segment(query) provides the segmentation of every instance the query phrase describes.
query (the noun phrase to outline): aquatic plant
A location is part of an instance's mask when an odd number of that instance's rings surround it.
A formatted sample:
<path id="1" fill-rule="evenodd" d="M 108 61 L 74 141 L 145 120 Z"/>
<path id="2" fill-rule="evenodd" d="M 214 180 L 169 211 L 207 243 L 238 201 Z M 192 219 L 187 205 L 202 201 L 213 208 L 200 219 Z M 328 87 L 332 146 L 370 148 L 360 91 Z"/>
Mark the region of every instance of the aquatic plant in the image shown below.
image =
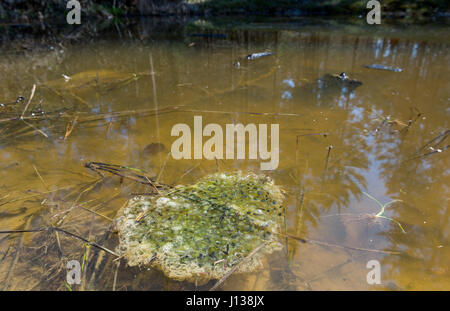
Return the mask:
<path id="1" fill-rule="evenodd" d="M 386 216 L 384 216 L 384 212 L 386 207 L 396 202 L 401 202 L 401 200 L 393 200 L 385 204 L 383 204 L 380 202 L 375 198 L 369 194 L 365 192 L 363 192 L 364 194 L 365 195 L 376 202 L 380 207 L 381 208 L 379 212 L 373 216 L 376 218 L 381 218 L 386 219 L 395 223 L 399 226 L 403 233 L 407 233 L 406 232 L 400 223 L 396 220 Z"/>
<path id="2" fill-rule="evenodd" d="M 207 176 L 193 185 L 179 186 L 164 192 L 157 196 L 136 196 L 118 213 L 117 226 L 120 241 L 119 253 L 126 258 L 130 266 L 150 266 L 160 268 L 170 279 L 183 280 L 199 282 L 221 278 L 237 265 L 241 265 L 234 273 L 254 271 L 262 265 L 261 260 L 263 256 L 283 247 L 276 236 L 283 216 L 282 202 L 284 197 L 280 188 L 268 177 L 238 172 L 239 173 L 219 173 Z M 253 251 L 258 248 L 262 248 L 258 253 Z"/>

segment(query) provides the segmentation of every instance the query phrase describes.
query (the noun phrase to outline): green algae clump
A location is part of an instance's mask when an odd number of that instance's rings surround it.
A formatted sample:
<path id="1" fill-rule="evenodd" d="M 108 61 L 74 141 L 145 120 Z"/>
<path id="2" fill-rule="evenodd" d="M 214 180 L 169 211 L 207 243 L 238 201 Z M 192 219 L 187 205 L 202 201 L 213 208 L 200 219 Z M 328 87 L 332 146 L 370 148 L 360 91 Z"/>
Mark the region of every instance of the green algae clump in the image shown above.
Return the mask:
<path id="1" fill-rule="evenodd" d="M 119 253 L 126 258 L 130 266 L 143 266 L 160 268 L 169 278 L 194 282 L 221 278 L 237 264 L 242 263 L 235 273 L 250 272 L 261 267 L 263 256 L 283 247 L 277 238 L 283 213 L 282 202 L 284 197 L 280 188 L 268 177 L 238 172 L 236 173 L 218 173 L 204 177 L 195 184 L 186 186 L 180 185 L 157 196 L 137 196 L 131 199 L 126 207 L 120 210 L 116 222 L 120 240 Z M 265 247 L 241 263 L 251 252 L 263 243 Z"/>

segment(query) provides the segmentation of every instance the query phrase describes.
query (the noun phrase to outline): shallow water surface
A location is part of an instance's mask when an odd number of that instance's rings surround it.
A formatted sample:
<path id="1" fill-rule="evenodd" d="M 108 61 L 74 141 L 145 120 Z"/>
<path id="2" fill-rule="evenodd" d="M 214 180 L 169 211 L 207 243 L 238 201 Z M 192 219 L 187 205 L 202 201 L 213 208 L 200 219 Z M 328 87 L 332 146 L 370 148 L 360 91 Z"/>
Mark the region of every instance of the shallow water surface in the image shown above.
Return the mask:
<path id="1" fill-rule="evenodd" d="M 117 236 L 110 230 L 111 220 L 133 194 L 150 192 L 147 185 L 106 173 L 97 174 L 83 165 L 88 162 L 100 162 L 142 169 L 165 184 L 187 184 L 216 171 L 249 171 L 269 175 L 286 191 L 284 228 L 288 234 L 312 240 L 306 243 L 283 237 L 284 249 L 266 259 L 263 270 L 254 273 L 232 275 L 221 288 L 229 290 L 429 290 L 450 290 L 449 168 L 449 46 L 448 27 L 440 25 L 370 27 L 347 24 L 285 22 L 247 24 L 240 26 L 197 21 L 165 31 L 143 19 L 133 30 L 117 26 L 117 34 L 106 37 L 27 50 L 2 46 L 0 64 L 0 230 L 28 230 L 57 226 L 77 236 L 50 230 L 37 232 L 0 234 L 0 289 L 66 290 L 66 263 L 74 259 L 82 263 L 82 283 L 71 287 L 75 290 L 158 290 L 209 289 L 215 282 L 199 285 L 169 280 L 157 270 L 127 266 L 125 262 L 76 238 L 81 237 L 113 250 L 117 247 Z M 273 171 L 260 171 L 260 160 L 175 160 L 168 153 L 175 138 L 171 136 L 171 128 L 178 123 L 186 123 L 193 129 L 194 116 L 202 116 L 203 124 L 279 124 L 279 166 Z M 363 83 L 352 91 L 340 85 L 323 85 L 316 80 L 327 74 L 337 75 L 342 72 Z M 367 262 L 377 259 L 381 265 L 381 285 L 367 284 Z M 402 72 L 368 69 L 367 64 L 379 64 L 403 68 Z M 248 61 L 242 60 L 247 54 L 271 50 L 274 55 Z M 37 88 L 28 106 L 33 84 Z M 380 205 L 387 204 L 382 215 Z"/>

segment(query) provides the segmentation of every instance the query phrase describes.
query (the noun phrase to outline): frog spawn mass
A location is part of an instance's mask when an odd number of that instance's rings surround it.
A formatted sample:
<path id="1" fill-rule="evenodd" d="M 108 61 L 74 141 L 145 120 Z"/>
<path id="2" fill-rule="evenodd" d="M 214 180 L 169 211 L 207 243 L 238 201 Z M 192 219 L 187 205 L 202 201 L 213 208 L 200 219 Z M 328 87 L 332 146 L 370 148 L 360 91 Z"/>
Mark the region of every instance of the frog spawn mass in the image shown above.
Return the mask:
<path id="1" fill-rule="evenodd" d="M 171 279 L 195 282 L 221 278 L 234 266 L 242 261 L 235 273 L 253 271 L 261 267 L 263 256 L 281 248 L 277 235 L 283 214 L 282 202 L 284 197 L 281 190 L 270 178 L 253 174 L 222 173 L 206 176 L 195 184 L 187 186 L 178 186 L 156 197 L 136 196 L 118 213 L 117 226 L 120 241 L 119 252 L 127 259 L 129 266 L 150 266 L 159 268 Z M 251 252 L 264 242 L 264 247 L 247 259 L 243 261 Z"/>

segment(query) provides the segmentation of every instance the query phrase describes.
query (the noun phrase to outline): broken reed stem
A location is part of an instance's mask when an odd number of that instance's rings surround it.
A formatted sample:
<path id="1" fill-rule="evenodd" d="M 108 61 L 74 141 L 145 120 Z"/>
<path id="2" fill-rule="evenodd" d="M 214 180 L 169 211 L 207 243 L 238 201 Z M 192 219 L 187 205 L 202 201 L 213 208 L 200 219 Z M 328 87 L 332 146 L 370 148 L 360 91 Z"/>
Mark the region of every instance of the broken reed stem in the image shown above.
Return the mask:
<path id="1" fill-rule="evenodd" d="M 266 246 L 266 242 L 264 242 L 257 247 L 251 252 L 242 260 L 238 263 L 231 269 L 218 281 L 215 284 L 209 291 L 213 291 L 217 289 L 223 282 L 241 266 L 246 262 L 252 258 L 257 252 L 265 246 Z"/>
<path id="2" fill-rule="evenodd" d="M 37 169 L 35 165 L 32 165 L 37 175 L 46 189 L 48 191 L 49 191 L 49 187 L 48 186 L 45 182 L 41 175 Z"/>
<path id="3" fill-rule="evenodd" d="M 69 137 L 72 132 L 73 131 L 78 119 L 78 116 L 75 116 L 74 120 L 68 123 L 66 127 L 66 132 L 63 140 L 65 140 Z"/>
<path id="4" fill-rule="evenodd" d="M 58 254 L 61 259 L 63 255 L 63 254 L 61 245 L 59 236 L 58 231 L 54 230 L 56 231 L 54 231 L 57 243 L 58 249 Z"/>
<path id="5" fill-rule="evenodd" d="M 24 120 L 23 119 L 23 118 L 33 98 L 35 93 L 36 88 L 36 84 L 33 84 L 33 86 L 31 92 L 30 98 L 29 98 L 25 107 L 21 115 L 20 119 Z"/>
<path id="6" fill-rule="evenodd" d="M 31 124 L 27 122 L 23 119 L 21 119 L 26 125 L 32 128 L 39 133 L 45 137 L 48 138 L 48 135 L 43 132 L 43 131 L 37 128 Z"/>
<path id="7" fill-rule="evenodd" d="M 75 206 L 89 212 L 106 219 L 109 221 L 113 221 L 114 220 L 109 217 L 105 215 L 101 214 L 94 210 L 92 210 L 82 206 L 83 205 L 77 205 Z"/>

